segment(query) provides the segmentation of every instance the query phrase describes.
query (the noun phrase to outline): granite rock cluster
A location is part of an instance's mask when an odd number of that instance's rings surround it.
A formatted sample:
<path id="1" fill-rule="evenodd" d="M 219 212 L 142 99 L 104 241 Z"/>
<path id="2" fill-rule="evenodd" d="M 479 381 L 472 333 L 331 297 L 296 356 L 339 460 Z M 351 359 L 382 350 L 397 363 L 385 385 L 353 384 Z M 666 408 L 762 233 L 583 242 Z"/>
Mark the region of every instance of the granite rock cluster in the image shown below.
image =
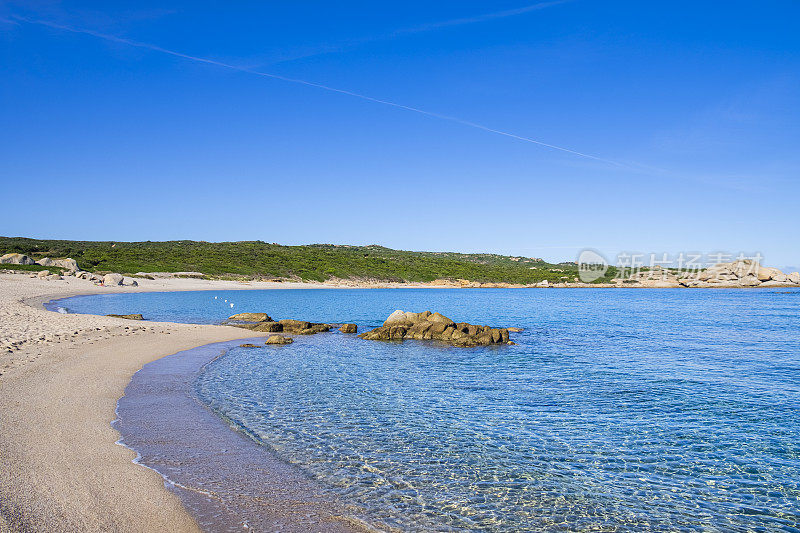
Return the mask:
<path id="1" fill-rule="evenodd" d="M 704 270 L 688 272 L 680 272 L 656 266 L 647 270 L 638 271 L 626 280 L 614 280 L 622 284 L 658 288 L 681 287 L 699 288 L 718 287 L 734 288 L 755 287 L 790 287 L 800 285 L 800 273 L 796 272 L 787 274 L 776 268 L 762 266 L 758 262 L 748 259 L 740 259 L 735 261 L 716 264 Z"/>
<path id="2" fill-rule="evenodd" d="M 260 332 L 281 333 L 279 332 L 301 335 L 307 335 L 330 331 L 331 327 L 329 324 L 319 323 L 290 319 L 286 319 L 275 321 L 267 313 L 240 313 L 228 317 L 228 325 L 234 326 L 254 331 Z"/>
<path id="3" fill-rule="evenodd" d="M 397 310 L 388 317 L 382 326 L 358 335 L 363 339 L 384 341 L 413 339 L 418 340 L 436 340 L 460 347 L 486 346 L 490 345 L 513 344 L 509 338 L 509 332 L 507 328 L 494 328 L 489 326 L 475 325 L 467 323 L 457 323 L 439 313 L 433 313 L 426 311 L 420 313 L 408 312 Z"/>

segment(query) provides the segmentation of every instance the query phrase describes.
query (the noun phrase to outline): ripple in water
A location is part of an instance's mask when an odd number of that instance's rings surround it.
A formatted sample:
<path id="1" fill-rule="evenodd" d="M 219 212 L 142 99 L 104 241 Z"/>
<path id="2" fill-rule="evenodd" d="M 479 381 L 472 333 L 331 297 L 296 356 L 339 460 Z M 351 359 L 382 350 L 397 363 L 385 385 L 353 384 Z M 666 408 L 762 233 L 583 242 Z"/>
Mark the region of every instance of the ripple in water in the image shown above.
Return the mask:
<path id="1" fill-rule="evenodd" d="M 292 346 L 257 350 L 235 350 L 206 367 L 194 386 L 208 405 L 285 459 L 305 470 L 345 502 L 355 504 L 366 521 L 407 530 L 721 530 L 798 530 L 800 515 L 800 319 L 797 290 L 575 290 L 297 290 L 114 294 L 72 298 L 58 302 L 72 312 L 142 314 L 152 319 L 215 324 L 231 313 L 224 300 L 235 302 L 237 311 L 266 311 L 277 318 L 356 322 L 360 328 L 377 326 L 393 309 L 436 310 L 462 321 L 527 328 L 513 337 L 518 346 L 464 350 L 408 341 L 401 345 L 369 342 L 336 333 L 300 338 Z"/>
<path id="2" fill-rule="evenodd" d="M 400 344 L 370 342 L 337 333 L 297 339 L 295 345 L 274 349 L 235 349 L 205 368 L 195 385 L 199 398 L 289 461 L 301 467 L 347 501 L 361 506 L 362 519 L 405 530 L 658 530 L 691 529 L 732 530 L 765 529 L 795 530 L 800 522 L 800 323 L 794 295 L 746 291 L 561 291 L 554 297 L 541 291 L 499 291 L 493 294 L 460 291 L 419 296 L 415 309 L 448 307 L 453 318 L 479 322 L 491 303 L 491 324 L 526 326 L 512 347 L 461 349 L 410 341 Z M 385 317 L 377 296 L 364 296 L 352 317 Z M 321 309 L 340 296 L 326 294 L 325 305 L 310 308 L 311 319 L 332 320 Z"/>

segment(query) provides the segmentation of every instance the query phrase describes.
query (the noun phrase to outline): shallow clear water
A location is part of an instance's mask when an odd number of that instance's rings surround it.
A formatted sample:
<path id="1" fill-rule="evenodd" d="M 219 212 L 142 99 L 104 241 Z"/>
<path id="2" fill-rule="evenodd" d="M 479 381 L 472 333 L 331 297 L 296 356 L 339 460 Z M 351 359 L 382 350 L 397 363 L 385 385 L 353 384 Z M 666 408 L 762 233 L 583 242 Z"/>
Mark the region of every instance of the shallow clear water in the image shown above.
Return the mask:
<path id="1" fill-rule="evenodd" d="M 800 525 L 800 291 L 730 290 L 300 290 L 111 295 L 76 298 L 58 303 L 73 312 L 140 313 L 151 319 L 216 323 L 232 312 L 266 311 L 276 318 L 358 323 L 360 328 L 376 326 L 394 309 L 439 311 L 458 321 L 526 328 L 512 336 L 517 346 L 458 349 L 417 340 L 399 344 L 371 342 L 337 332 L 298 338 L 293 346 L 234 350 L 205 367 L 195 384 L 196 393 L 207 405 L 317 479 L 332 492 L 360 508 L 359 514 L 369 521 L 408 530 L 686 530 L 796 530 Z"/>

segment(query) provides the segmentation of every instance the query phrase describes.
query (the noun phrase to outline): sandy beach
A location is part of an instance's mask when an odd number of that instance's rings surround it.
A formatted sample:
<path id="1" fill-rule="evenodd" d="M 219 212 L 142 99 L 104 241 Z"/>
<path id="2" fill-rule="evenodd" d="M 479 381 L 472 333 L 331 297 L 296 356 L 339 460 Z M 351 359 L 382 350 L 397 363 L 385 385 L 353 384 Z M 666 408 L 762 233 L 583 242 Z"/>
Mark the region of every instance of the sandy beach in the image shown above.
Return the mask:
<path id="1" fill-rule="evenodd" d="M 141 280 L 139 287 L 101 288 L 87 281 L 73 278 L 57 281 L 47 281 L 20 274 L 0 274 L 0 459 L 0 531 L 82 530 L 145 531 L 195 531 L 198 527 L 175 495 L 165 489 L 163 479 L 156 473 L 133 463 L 134 452 L 116 443 L 120 435 L 109 425 L 114 420 L 116 403 L 134 373 L 145 364 L 166 355 L 209 343 L 247 337 L 248 333 L 236 328 L 133 321 L 98 316 L 54 313 L 44 309 L 41 304 L 55 298 L 94 293 L 220 289 L 304 288 L 305 284 L 217 282 L 189 279 Z"/>

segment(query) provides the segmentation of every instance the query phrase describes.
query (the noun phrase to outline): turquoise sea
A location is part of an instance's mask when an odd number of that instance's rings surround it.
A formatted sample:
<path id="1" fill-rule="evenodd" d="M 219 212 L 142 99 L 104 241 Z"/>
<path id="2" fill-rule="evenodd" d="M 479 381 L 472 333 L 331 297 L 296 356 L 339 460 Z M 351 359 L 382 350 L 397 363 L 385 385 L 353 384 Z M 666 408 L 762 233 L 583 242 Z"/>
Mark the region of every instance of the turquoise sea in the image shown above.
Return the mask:
<path id="1" fill-rule="evenodd" d="M 525 329 L 511 335 L 517 346 L 455 348 L 419 340 L 382 344 L 335 332 L 297 338 L 294 345 L 251 349 L 227 346 L 224 356 L 207 355 L 191 376 L 190 394 L 237 429 L 347 505 L 351 513 L 378 528 L 411 531 L 646 531 L 800 531 L 800 290 L 487 289 L 287 290 L 117 294 L 77 297 L 49 304 L 79 313 L 143 313 L 147 319 L 216 324 L 234 312 L 266 312 L 275 318 L 295 318 L 321 322 L 356 322 L 361 330 L 378 326 L 394 309 L 438 311 L 457 321 Z M 139 376 L 141 383 L 175 369 L 180 353 Z M 146 461 L 153 438 L 131 432 Z M 180 472 L 182 462 L 172 459 L 170 468 Z M 180 459 L 180 445 L 171 451 Z"/>

